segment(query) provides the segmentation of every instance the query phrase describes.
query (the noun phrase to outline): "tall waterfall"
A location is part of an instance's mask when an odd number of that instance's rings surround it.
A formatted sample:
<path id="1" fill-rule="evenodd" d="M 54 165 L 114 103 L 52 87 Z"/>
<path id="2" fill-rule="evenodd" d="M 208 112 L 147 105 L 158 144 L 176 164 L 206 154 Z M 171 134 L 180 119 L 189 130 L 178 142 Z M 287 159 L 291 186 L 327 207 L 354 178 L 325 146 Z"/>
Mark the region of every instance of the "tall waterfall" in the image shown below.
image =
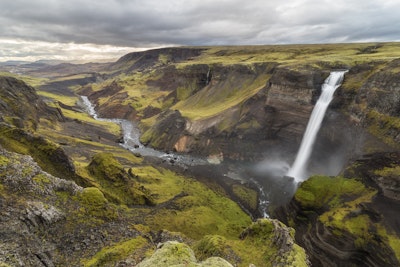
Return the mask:
<path id="1" fill-rule="evenodd" d="M 296 182 L 300 182 L 307 179 L 307 164 L 310 157 L 317 134 L 320 128 L 326 111 L 329 104 L 333 98 L 333 95 L 336 89 L 340 86 L 343 79 L 346 71 L 335 71 L 330 73 L 330 76 L 327 78 L 322 86 L 322 92 L 313 110 L 310 118 L 304 135 L 298 153 L 294 162 L 292 166 L 289 170 L 287 176 L 294 178 Z"/>

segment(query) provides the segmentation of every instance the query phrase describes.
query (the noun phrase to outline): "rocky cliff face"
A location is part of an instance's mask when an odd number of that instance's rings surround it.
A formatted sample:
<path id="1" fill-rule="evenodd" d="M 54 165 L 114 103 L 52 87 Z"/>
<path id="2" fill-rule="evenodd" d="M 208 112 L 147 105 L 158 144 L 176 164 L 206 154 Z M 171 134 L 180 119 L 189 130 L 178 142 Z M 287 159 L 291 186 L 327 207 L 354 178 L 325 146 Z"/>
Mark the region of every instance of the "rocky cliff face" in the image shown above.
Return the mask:
<path id="1" fill-rule="evenodd" d="M 396 203 L 387 199 L 379 193 L 373 189 L 366 186 L 360 181 L 353 179 L 338 177 L 327 177 L 315 176 L 304 182 L 296 193 L 293 200 L 285 207 L 280 208 L 275 211 L 275 215 L 280 219 L 296 227 L 296 239 L 307 251 L 313 266 L 399 266 L 398 247 L 393 241 L 398 238 L 398 220 L 394 213 L 399 207 L 399 202 Z M 382 209 L 382 203 L 390 203 L 386 211 Z"/>
<path id="2" fill-rule="evenodd" d="M 0 76 L 0 121 L 8 123 L 21 128 L 36 129 L 39 122 L 39 118 L 42 117 L 52 120 L 63 120 L 63 116 L 61 112 L 55 108 L 51 108 L 44 103 L 35 92 L 35 89 L 27 85 L 23 81 L 10 77 Z"/>
<path id="3" fill-rule="evenodd" d="M 56 178 L 42 171 L 40 167 L 36 164 L 30 156 L 24 156 L 8 152 L 1 148 L 0 153 L 1 162 L 0 167 L 2 171 L 0 193 L 1 217 L 0 221 L 1 227 L 1 243 L 0 262 L 10 264 L 13 266 L 54 266 L 53 259 L 60 249 L 55 246 L 54 239 L 60 238 L 63 234 L 59 232 L 60 222 L 65 222 L 66 210 L 56 202 L 58 198 L 57 194 L 61 192 L 71 197 L 82 191 L 82 188 L 78 186 L 73 182 Z"/>
<path id="4" fill-rule="evenodd" d="M 300 141 L 316 96 L 327 73 L 316 70 L 297 71 L 276 67 L 273 63 L 248 66 L 239 65 L 223 66 L 213 66 L 211 70 L 203 69 L 202 75 L 197 78 L 199 82 L 195 90 L 190 91 L 185 99 L 174 98 L 173 104 L 182 99 L 184 103 L 173 107 L 182 113 L 176 118 L 162 114 L 155 120 L 159 121 L 149 129 L 144 127 L 145 132 L 142 141 L 158 149 L 165 150 L 174 150 L 203 155 L 223 154 L 225 158 L 236 159 L 242 159 L 261 158 L 266 147 L 277 146 L 282 150 L 289 150 Z M 221 110 L 203 117 L 202 113 L 205 108 Z M 241 94 L 245 95 L 234 104 L 230 103 L 229 98 Z M 257 82 L 260 86 L 252 89 L 248 87 Z M 208 71 L 210 82 L 204 82 Z M 225 107 L 218 107 L 218 105 L 224 105 L 224 101 L 228 101 Z M 184 117 L 188 114 L 192 114 L 193 118 Z M 175 89 L 172 94 L 177 94 Z M 173 127 L 177 124 L 181 127 Z M 165 124 L 170 126 L 165 128 Z"/>

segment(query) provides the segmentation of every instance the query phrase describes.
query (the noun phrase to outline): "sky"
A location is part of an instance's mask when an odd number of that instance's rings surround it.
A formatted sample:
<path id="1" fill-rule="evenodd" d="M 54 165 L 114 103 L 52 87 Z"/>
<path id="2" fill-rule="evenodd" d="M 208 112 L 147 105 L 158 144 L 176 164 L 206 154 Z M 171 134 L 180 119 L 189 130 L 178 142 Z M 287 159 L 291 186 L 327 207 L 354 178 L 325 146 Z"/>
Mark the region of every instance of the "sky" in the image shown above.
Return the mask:
<path id="1" fill-rule="evenodd" d="M 248 45 L 317 43 L 368 42 L 400 41 L 400 0 L 248 0 L 119 0 L 0 0 L 0 62 L 10 60 L 24 60 L 33 61 L 42 59 L 78 60 L 91 61 L 98 59 L 115 59 L 129 52 L 168 46 Z"/>

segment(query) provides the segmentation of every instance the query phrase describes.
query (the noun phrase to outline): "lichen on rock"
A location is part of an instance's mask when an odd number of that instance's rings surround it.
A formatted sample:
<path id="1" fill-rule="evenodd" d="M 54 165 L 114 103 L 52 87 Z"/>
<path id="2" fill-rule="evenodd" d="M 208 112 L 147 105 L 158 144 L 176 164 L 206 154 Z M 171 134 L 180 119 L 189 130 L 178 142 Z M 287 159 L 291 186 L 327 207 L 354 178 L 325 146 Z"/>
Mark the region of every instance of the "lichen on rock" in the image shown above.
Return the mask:
<path id="1" fill-rule="evenodd" d="M 262 254 L 266 263 L 268 262 L 273 266 L 309 266 L 310 264 L 305 250 L 295 243 L 294 235 L 296 231 L 292 228 L 288 227 L 281 222 L 275 219 L 259 219 L 242 232 L 241 239 L 251 242 L 259 248 L 258 253 Z"/>
<path id="2" fill-rule="evenodd" d="M 282 220 L 290 222 L 297 230 L 296 238 L 309 254 L 312 265 L 330 266 L 334 264 L 342 266 L 364 264 L 368 262 L 368 266 L 396 266 L 399 262 L 396 251 L 398 247 L 393 241 L 399 239 L 392 234 L 388 222 L 394 219 L 385 220 L 376 209 L 380 203 L 374 203 L 382 197 L 377 195 L 377 190 L 366 186 L 359 180 L 341 177 L 314 176 L 301 184 L 292 201 L 285 207 L 276 212 L 277 217 Z"/>
<path id="3" fill-rule="evenodd" d="M 152 267 L 156 266 L 163 267 L 183 267 L 187 266 L 198 267 L 204 267 L 208 266 L 219 267 L 233 267 L 230 263 L 225 260 L 221 258 L 213 257 L 206 260 L 202 262 L 198 262 L 192 249 L 188 245 L 174 241 L 169 241 L 159 245 L 159 247 L 150 258 L 146 259 L 137 265 L 137 267 Z"/>

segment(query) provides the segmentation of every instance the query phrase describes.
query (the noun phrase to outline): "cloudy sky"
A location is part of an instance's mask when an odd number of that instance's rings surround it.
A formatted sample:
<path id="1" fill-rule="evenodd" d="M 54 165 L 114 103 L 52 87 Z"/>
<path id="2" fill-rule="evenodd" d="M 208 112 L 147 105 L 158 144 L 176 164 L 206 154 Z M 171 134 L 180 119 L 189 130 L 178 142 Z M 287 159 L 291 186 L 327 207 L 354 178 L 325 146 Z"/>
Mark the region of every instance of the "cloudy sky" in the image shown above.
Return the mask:
<path id="1" fill-rule="evenodd" d="M 248 0 L 120 0 L 0 0 L 0 60 L 74 59 L 90 60 L 94 58 L 115 58 L 132 51 L 164 46 L 197 45 L 244 45 L 304 43 L 369 42 L 400 41 L 400 0 Z"/>

